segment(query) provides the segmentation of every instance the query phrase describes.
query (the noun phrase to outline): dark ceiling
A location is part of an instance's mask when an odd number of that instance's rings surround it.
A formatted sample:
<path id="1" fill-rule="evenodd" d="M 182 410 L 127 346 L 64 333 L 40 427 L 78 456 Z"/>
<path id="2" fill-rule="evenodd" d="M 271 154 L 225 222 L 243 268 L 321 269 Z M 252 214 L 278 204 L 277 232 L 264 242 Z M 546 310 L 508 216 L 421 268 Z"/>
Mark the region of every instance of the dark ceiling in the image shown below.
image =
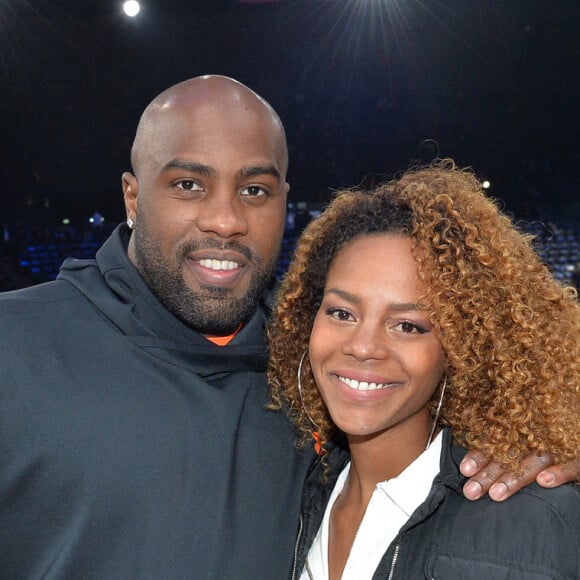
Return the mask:
<path id="1" fill-rule="evenodd" d="M 199 74 L 216 73 L 230 75 L 249 85 L 273 104 L 286 124 L 292 162 L 289 175 L 294 199 L 327 199 L 330 188 L 356 184 L 369 174 L 391 173 L 407 166 L 410 160 L 450 155 L 493 180 L 498 198 L 511 196 L 522 174 L 543 175 L 553 181 L 555 201 L 575 204 L 576 193 L 560 183 L 578 183 L 580 160 L 580 0 L 280 0 L 276 2 L 242 2 L 234 0 L 143 0 L 142 15 L 131 21 L 122 15 L 119 1 L 0 0 L 0 195 L 0 207 L 38 207 L 47 204 L 56 209 L 91 213 L 96 209 L 121 219 L 120 173 L 128 167 L 129 146 L 141 110 L 157 93 L 174 83 Z"/>

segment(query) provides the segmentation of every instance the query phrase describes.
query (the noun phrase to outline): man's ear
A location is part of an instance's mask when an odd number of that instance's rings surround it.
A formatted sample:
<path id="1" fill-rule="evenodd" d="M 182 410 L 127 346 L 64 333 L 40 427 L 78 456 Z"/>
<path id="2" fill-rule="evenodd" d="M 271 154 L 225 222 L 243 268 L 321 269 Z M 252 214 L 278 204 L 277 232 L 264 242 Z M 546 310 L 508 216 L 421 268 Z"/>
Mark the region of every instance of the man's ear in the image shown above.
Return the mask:
<path id="1" fill-rule="evenodd" d="M 135 176 L 129 172 L 124 172 L 122 175 L 122 186 L 124 197 L 124 202 L 126 210 L 127 220 L 135 224 L 137 220 L 137 209 L 138 187 L 138 182 Z"/>

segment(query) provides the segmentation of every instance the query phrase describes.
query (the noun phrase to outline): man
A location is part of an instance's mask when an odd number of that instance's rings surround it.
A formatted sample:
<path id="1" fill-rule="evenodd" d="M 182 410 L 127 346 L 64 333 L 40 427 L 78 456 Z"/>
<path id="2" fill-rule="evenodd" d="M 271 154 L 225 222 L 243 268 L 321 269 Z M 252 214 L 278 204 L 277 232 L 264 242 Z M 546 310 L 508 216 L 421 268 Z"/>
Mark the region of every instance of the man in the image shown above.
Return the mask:
<path id="1" fill-rule="evenodd" d="M 270 286 L 283 231 L 286 199 L 287 148 L 282 123 L 272 108 L 255 93 L 232 79 L 214 76 L 192 79 L 162 92 L 146 109 L 140 121 L 132 151 L 133 172 L 122 175 L 128 225 L 119 226 L 93 260 L 66 260 L 57 281 L 4 295 L 0 298 L 2 371 L 0 375 L 0 567 L 2 579 L 253 579 L 285 579 L 291 568 L 302 484 L 312 457 L 294 451 L 292 431 L 284 416 L 266 411 L 264 326 L 269 312 Z M 475 484 L 480 495 L 497 476 L 491 468 Z M 548 473 L 558 483 L 571 476 L 556 468 Z M 513 491 L 531 478 L 506 478 Z"/>

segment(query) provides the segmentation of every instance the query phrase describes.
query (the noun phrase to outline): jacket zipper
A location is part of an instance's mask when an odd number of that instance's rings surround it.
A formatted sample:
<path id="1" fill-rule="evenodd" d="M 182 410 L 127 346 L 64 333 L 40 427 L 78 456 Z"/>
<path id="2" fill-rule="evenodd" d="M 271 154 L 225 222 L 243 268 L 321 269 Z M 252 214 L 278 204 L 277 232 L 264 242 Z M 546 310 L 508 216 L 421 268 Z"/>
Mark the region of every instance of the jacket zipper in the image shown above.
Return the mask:
<path id="1" fill-rule="evenodd" d="M 302 514 L 300 514 L 299 521 L 299 528 L 295 544 L 294 551 L 293 564 L 292 569 L 291 580 L 296 580 L 296 572 L 298 553 L 298 549 L 303 529 L 303 519 Z"/>
<path id="2" fill-rule="evenodd" d="M 398 557 L 400 546 L 400 544 L 397 544 L 395 548 L 394 554 L 389 573 L 388 580 L 392 580 L 394 576 L 394 571 L 395 567 Z"/>

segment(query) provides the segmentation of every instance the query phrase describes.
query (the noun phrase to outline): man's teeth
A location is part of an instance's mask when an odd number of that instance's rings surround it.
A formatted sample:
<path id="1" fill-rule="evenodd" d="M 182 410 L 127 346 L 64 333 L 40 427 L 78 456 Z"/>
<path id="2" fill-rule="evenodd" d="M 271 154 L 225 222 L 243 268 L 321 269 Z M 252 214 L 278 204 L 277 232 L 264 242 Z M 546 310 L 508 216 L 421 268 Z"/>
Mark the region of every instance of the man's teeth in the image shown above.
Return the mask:
<path id="1" fill-rule="evenodd" d="M 213 270 L 232 270 L 238 268 L 239 264 L 235 262 L 227 260 L 203 259 L 199 261 L 200 265 L 206 268 Z"/>
<path id="2" fill-rule="evenodd" d="M 350 388 L 357 390 L 365 390 L 363 391 L 372 390 L 383 389 L 389 387 L 391 383 L 381 383 L 360 381 L 340 376 L 339 375 L 339 380 L 346 384 Z"/>

